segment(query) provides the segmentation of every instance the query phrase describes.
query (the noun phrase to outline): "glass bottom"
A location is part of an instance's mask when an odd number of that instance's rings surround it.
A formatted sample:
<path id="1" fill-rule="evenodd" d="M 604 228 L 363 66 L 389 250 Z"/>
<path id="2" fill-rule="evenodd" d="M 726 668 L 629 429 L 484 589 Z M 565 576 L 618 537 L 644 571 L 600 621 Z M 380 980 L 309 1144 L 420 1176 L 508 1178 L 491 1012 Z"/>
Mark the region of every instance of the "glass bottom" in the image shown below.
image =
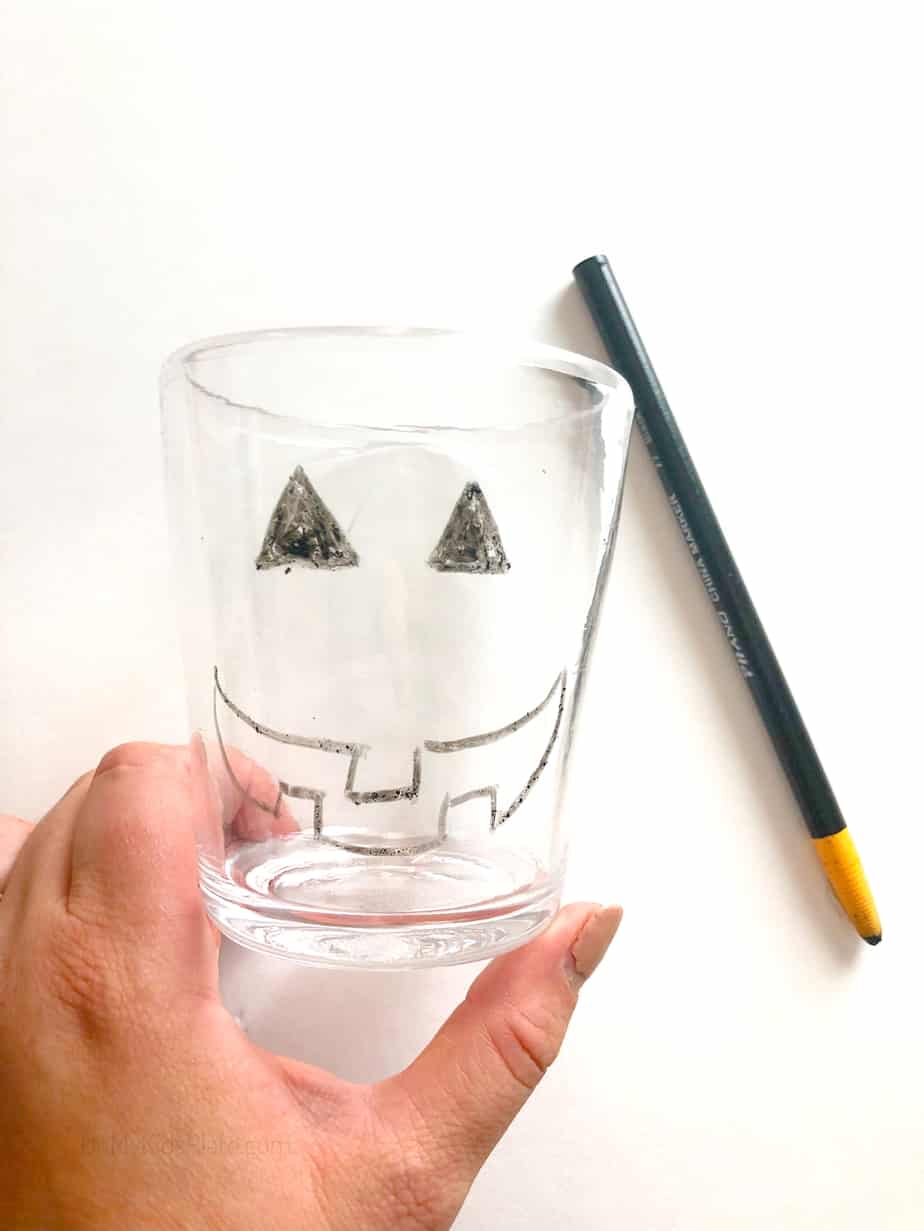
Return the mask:
<path id="1" fill-rule="evenodd" d="M 523 944 L 545 928 L 559 907 L 560 882 L 549 877 L 531 857 L 521 852 L 492 850 L 490 861 L 482 851 L 450 846 L 406 856 L 372 857 L 315 842 L 307 835 L 258 843 L 241 843 L 229 849 L 222 870 L 204 860 L 200 863 L 202 888 L 208 913 L 225 936 L 248 948 L 287 957 L 303 964 L 397 970 L 485 960 Z"/>

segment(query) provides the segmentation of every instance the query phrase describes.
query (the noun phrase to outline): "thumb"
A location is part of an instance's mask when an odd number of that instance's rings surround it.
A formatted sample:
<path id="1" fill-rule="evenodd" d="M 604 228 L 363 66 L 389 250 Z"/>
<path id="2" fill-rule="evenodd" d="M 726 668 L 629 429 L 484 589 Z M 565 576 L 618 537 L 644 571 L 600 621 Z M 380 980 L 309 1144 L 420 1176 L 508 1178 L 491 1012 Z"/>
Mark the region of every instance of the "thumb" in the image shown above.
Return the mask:
<path id="1" fill-rule="evenodd" d="M 542 935 L 519 950 L 495 960 L 473 983 L 466 998 L 409 1068 L 382 1083 L 374 1091 L 380 1114 L 400 1133 L 402 1123 L 428 1154 L 458 1160 L 471 1180 L 559 1052 L 582 985 L 602 959 L 622 919 L 622 907 L 580 903 L 565 907 Z"/>

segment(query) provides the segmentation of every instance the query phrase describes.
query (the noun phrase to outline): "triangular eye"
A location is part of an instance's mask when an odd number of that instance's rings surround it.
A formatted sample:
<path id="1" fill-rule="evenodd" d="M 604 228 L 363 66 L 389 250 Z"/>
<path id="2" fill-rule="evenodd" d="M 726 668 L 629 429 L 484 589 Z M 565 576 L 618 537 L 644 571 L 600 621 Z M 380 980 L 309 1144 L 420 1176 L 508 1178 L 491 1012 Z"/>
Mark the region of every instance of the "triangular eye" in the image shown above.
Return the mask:
<path id="1" fill-rule="evenodd" d="M 257 570 L 296 564 L 321 569 L 335 569 L 359 565 L 359 558 L 330 511 L 308 479 L 301 466 L 297 466 L 283 489 L 272 515 L 256 564 Z"/>
<path id="2" fill-rule="evenodd" d="M 457 501 L 439 541 L 428 560 L 429 565 L 438 571 L 498 574 L 505 573 L 510 568 L 495 519 L 478 484 L 471 482 L 466 485 Z"/>

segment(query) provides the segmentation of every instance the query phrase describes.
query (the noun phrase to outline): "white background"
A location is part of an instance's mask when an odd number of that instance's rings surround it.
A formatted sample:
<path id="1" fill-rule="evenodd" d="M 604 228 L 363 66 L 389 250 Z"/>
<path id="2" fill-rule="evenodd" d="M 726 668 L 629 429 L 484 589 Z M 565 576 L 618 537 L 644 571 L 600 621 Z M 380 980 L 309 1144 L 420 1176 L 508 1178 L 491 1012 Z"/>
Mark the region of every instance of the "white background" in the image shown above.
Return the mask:
<path id="1" fill-rule="evenodd" d="M 830 899 L 800 821 L 638 440 L 582 737 L 569 896 L 623 901 L 626 921 L 609 958 L 586 992 L 560 1061 L 483 1173 L 457 1226 L 474 1229 L 912 1229 L 924 1219 L 924 1013 L 921 1000 L 920 575 L 921 330 L 920 51 L 909 4 L 315 4 L 33 0 L 6 8 L 2 23 L 0 576 L 2 808 L 35 817 L 109 745 L 131 738 L 183 739 L 186 723 L 167 574 L 155 380 L 162 355 L 193 336 L 277 324 L 376 321 L 493 326 L 601 354 L 569 279 L 573 262 L 608 251 L 851 824 L 882 911 L 886 940 L 875 951 L 858 942 Z M 256 1037 L 364 1079 L 404 1063 L 465 990 L 472 968 L 393 976 L 321 974 L 231 957 L 225 991 Z M 619 779 L 618 803 L 599 803 L 596 764 Z"/>

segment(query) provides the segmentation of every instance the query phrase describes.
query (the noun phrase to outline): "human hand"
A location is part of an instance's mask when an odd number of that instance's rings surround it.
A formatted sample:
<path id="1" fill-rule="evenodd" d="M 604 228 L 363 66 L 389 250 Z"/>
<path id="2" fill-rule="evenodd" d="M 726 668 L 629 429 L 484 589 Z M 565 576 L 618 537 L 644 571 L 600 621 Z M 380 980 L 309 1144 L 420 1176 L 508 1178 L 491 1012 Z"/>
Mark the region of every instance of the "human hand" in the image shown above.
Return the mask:
<path id="1" fill-rule="evenodd" d="M 423 1053 L 404 1072 L 372 1085 L 351 1084 L 317 1068 L 265 1052 L 250 1042 L 218 1000 L 217 941 L 199 897 L 194 826 L 198 797 L 192 759 L 186 750 L 130 743 L 107 753 L 94 772 L 81 777 L 38 826 L 0 816 L 0 1221 L 4 1231 L 255 1231 L 438 1231 L 451 1225 L 477 1172 L 558 1052 L 581 985 L 602 957 L 621 919 L 621 908 L 576 904 L 562 910 L 548 930 L 527 946 L 492 962 Z"/>

